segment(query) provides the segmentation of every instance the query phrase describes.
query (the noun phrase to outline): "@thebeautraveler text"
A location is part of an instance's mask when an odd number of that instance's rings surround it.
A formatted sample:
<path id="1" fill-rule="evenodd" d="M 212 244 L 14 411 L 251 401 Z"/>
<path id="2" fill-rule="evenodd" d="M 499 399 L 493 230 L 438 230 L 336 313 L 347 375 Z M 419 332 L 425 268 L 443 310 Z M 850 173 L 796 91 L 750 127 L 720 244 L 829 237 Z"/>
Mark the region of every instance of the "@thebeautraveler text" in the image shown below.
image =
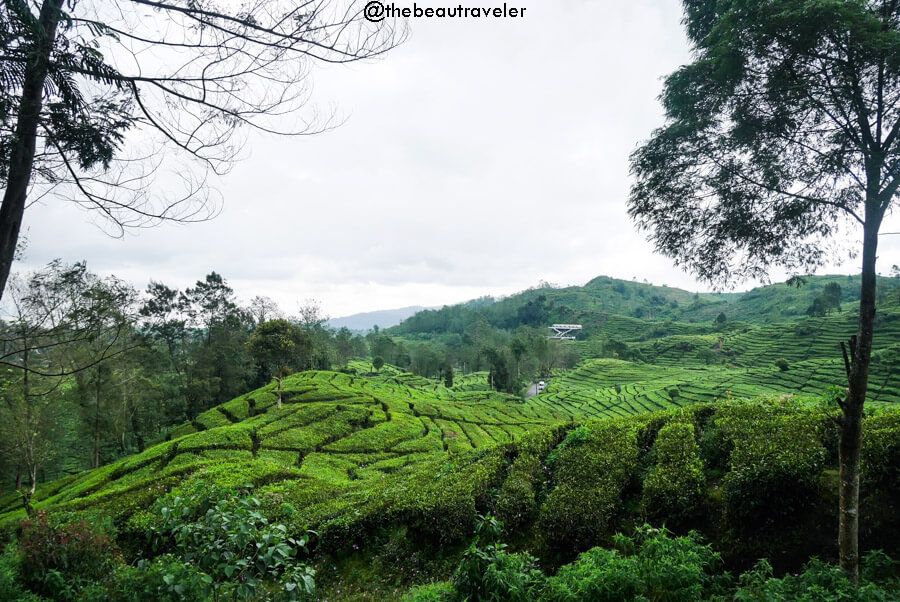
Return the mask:
<path id="1" fill-rule="evenodd" d="M 388 4 L 384 3 L 379 0 L 372 0 L 364 7 L 364 15 L 367 20 L 374 22 L 379 22 L 386 18 L 509 18 L 520 18 L 525 16 L 526 7 L 510 7 L 506 2 L 501 6 L 482 6 L 476 7 L 459 5 L 454 7 L 421 7 L 415 3 L 410 7 L 400 7 L 392 3 Z"/>

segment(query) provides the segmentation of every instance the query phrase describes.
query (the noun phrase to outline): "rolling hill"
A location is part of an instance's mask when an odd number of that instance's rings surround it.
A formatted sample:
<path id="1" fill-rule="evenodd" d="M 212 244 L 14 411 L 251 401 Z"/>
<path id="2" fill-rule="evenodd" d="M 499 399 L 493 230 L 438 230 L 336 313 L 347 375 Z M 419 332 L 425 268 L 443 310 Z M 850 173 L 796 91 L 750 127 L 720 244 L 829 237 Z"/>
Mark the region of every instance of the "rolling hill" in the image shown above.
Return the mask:
<path id="1" fill-rule="evenodd" d="M 582 359 L 573 369 L 555 371 L 541 394 L 528 398 L 490 391 L 487 372 L 457 374 L 452 386 L 386 365 L 375 373 L 369 360 L 351 361 L 342 371 L 312 370 L 286 377 L 283 406 L 279 408 L 273 383 L 208 410 L 171 431 L 167 439 L 112 464 L 40 485 L 32 501 L 35 510 L 65 517 L 99 517 L 112 521 L 122 553 L 129 560 L 147 556 L 147 533 L 161 533 L 165 509 L 210 490 L 237 499 L 241 491 L 252 491 L 260 515 L 292 537 L 308 537 L 323 599 L 393 600 L 418 583 L 449 578 L 482 515 L 493 514 L 507 525 L 506 536 L 516 549 L 533 551 L 551 573 L 594 545 L 612 543 L 614 532 L 631 532 L 644 521 L 665 522 L 674 529 L 700 528 L 734 570 L 747 570 L 756 558 L 779 551 L 772 561 L 778 568 L 795 570 L 812 555 L 831 556 L 834 530 L 820 528 L 836 520 L 836 410 L 824 401 L 845 383 L 838 343 L 854 332 L 852 297 L 828 316 L 805 316 L 809 298 L 835 279 L 824 277 L 800 292 L 777 285 L 741 295 L 699 296 L 683 291 L 600 278 L 577 290 L 531 290 L 518 298 L 418 313 L 395 329 L 407 336 L 440 336 L 441 329 L 412 330 L 475 312 L 499 321 L 509 316 L 530 318 L 536 304 L 546 313 L 573 311 L 586 322 L 583 339 L 566 342 Z M 888 298 L 879 313 L 873 358 L 864 454 L 866 465 L 864 545 L 897 553 L 897 472 L 900 461 L 900 306 Z M 0 495 L 0 534 L 10 537 L 26 514 L 19 494 Z M 652 319 L 620 314 L 657 295 L 668 315 Z M 604 352 L 604 341 L 618 341 L 615 353 Z M 769 321 L 773 315 L 792 315 L 790 320 Z M 686 447 L 669 457 L 675 444 Z"/>

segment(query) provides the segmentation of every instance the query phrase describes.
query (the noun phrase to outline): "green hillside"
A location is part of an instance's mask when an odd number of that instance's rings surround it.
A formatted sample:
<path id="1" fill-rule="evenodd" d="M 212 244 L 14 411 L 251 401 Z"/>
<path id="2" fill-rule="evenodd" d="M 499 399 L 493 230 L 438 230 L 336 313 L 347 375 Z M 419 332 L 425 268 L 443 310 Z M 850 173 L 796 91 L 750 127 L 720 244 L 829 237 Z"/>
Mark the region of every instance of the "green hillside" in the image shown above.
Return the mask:
<path id="1" fill-rule="evenodd" d="M 39 485 L 31 502 L 37 523 L 27 521 L 22 497 L 13 491 L 0 496 L 0 537 L 27 547 L 34 532 L 61 547 L 83 518 L 106 529 L 108 575 L 83 577 L 100 599 L 130 599 L 109 592 L 136 587 L 158 594 L 177 580 L 197 597 L 235 595 L 242 586 L 191 550 L 207 549 L 210 520 L 257 525 L 239 541 L 296 542 L 284 550 L 307 550 L 291 561 L 254 558 L 259 574 L 244 565 L 229 569 L 258 580 L 245 599 L 276 598 L 311 586 L 314 571 L 320 599 L 396 600 L 407 591 L 415 599 L 463 599 L 466 586 L 459 573 L 471 558 L 532 566 L 529 597 L 543 597 L 587 559 L 578 553 L 617 542 L 616 532 L 637 537 L 622 554 L 637 554 L 644 521 L 680 532 L 698 528 L 734 574 L 748 570 L 758 558 L 767 555 L 778 571 L 798 571 L 811 556 L 833 559 L 836 514 L 837 436 L 832 398 L 846 382 L 838 344 L 854 333 L 855 319 L 850 301 L 825 315 L 766 322 L 789 289 L 769 286 L 741 305 L 741 296 L 701 297 L 660 287 L 652 292 L 718 316 L 726 305 L 743 316 L 697 322 L 608 314 L 621 300 L 598 300 L 623 283 L 600 278 L 588 286 L 600 292 L 581 339 L 549 347 L 543 334 L 517 326 L 514 333 L 487 325 L 483 316 L 457 340 L 490 359 L 487 370 L 462 371 L 458 362 L 441 380 L 369 359 L 350 360 L 338 370 L 308 370 L 286 377 L 281 408 L 274 383 L 215 406 L 170 430 L 165 440 L 111 464 Z M 889 297 L 879 311 L 864 440 L 864 546 L 897 554 L 900 453 L 900 306 Z M 417 364 L 446 333 L 411 332 L 412 318 L 403 337 L 375 333 L 368 343 Z M 491 387 L 501 367 L 525 380 L 547 369 L 547 386 L 536 396 L 496 392 Z M 31 591 L 66 600 L 53 586 L 8 562 Z M 478 530 L 491 528 L 512 547 L 465 548 Z M 572 366 L 527 362 L 561 350 L 578 362 Z M 552 305 L 586 303 L 585 291 L 562 291 Z M 552 307 L 543 289 L 517 317 Z M 738 581 L 717 572 L 722 592 L 737 595 Z M 427 598 L 428 588 L 456 592 L 448 598 Z M 515 337 L 532 345 L 513 355 Z M 625 290 L 652 291 L 643 284 L 625 283 Z M 122 564 L 155 558 L 132 569 Z M 493 304 L 483 303 L 472 311 L 489 311 Z M 230 545 L 220 538 L 211 550 Z"/>
<path id="2" fill-rule="evenodd" d="M 367 592 L 362 599 L 387 599 L 425 579 L 446 579 L 480 514 L 493 513 L 513 529 L 507 532 L 518 548 L 535 551 L 549 567 L 571 561 L 576 553 L 611 540 L 613 533 L 650 520 L 702 528 L 736 569 L 776 546 L 783 550 L 777 561 L 787 568 L 814 554 L 831 554 L 831 533 L 803 531 L 822 521 L 833 521 L 836 430 L 826 411 L 813 403 L 808 409 L 786 397 L 760 402 L 692 403 L 713 385 L 710 369 L 638 366 L 619 360 L 596 360 L 555 381 L 545 394 L 525 401 L 487 391 L 457 391 L 412 375 L 394 372 L 369 378 L 324 371 L 305 372 L 288 378 L 284 406 L 278 410 L 271 385 L 210 410 L 174 432 L 172 439 L 114 464 L 41 486 L 34 500 L 35 509 L 111 516 L 125 555 L 144 554 L 147 529 L 162 529 L 161 507 L 198 494 L 252 486 L 263 516 L 286 526 L 288 535 L 300 537 L 313 529 L 311 563 L 334 565 L 336 573 L 317 576 L 321 590 L 336 597 L 336 590 Z M 882 502 L 895 494 L 900 414 L 893 410 L 868 419 L 866 457 L 869 467 L 867 546 L 886 545 L 896 553 L 896 516 Z M 685 424 L 699 471 L 695 492 L 683 498 L 678 478 L 651 484 L 654 471 L 681 470 L 657 452 L 658 438 Z M 17 496 L 0 498 L 0 520 L 8 526 L 24 514 Z M 369 572 L 359 573 L 359 562 L 390 578 L 388 588 Z M 777 502 L 782 510 L 764 520 L 766 504 Z M 748 506 L 745 493 L 751 491 L 764 497 Z M 724 374 L 717 386 L 735 386 Z M 629 417 L 597 421 L 592 418 Z"/>
<path id="3" fill-rule="evenodd" d="M 830 283 L 840 286 L 841 299 L 852 311 L 852 303 L 859 300 L 860 276 L 805 276 L 800 287 L 785 282 L 755 288 L 747 292 L 697 293 L 666 286 L 656 286 L 645 282 L 629 281 L 600 276 L 581 286 L 557 288 L 549 285 L 524 291 L 499 300 L 488 298 L 417 313 L 388 331 L 400 335 L 440 334 L 454 332 L 461 333 L 482 315 L 493 327 L 514 328 L 522 325 L 543 327 L 550 323 L 578 322 L 603 327 L 607 320 L 630 317 L 657 322 L 680 322 L 691 324 L 693 329 L 711 325 L 721 313 L 730 321 L 742 321 L 757 324 L 781 322 L 805 316 L 816 298 Z M 896 303 L 900 285 L 897 278 L 879 277 L 878 282 L 883 301 Z"/>

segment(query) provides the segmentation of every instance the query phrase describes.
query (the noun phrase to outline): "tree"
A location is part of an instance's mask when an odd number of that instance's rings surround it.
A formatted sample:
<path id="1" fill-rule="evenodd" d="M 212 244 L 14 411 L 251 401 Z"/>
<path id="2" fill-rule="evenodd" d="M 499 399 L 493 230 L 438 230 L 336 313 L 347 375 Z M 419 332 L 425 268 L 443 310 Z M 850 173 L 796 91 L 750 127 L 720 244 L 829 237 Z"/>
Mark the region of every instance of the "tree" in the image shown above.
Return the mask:
<path id="1" fill-rule="evenodd" d="M 484 348 L 481 353 L 488 359 L 489 367 L 489 373 L 488 380 L 491 387 L 495 390 L 510 393 L 514 393 L 517 388 L 517 383 L 510 373 L 508 367 L 504 351 L 490 348 Z"/>
<path id="2" fill-rule="evenodd" d="M 517 380 L 521 380 L 521 374 L 520 365 L 522 357 L 527 353 L 528 349 L 527 342 L 521 338 L 517 336 L 510 341 L 509 348 L 516 364 L 516 376 Z"/>
<path id="3" fill-rule="evenodd" d="M 283 318 L 284 315 L 276 301 L 267 296 L 261 296 L 257 295 L 250 301 L 249 312 L 257 326 L 269 320 Z"/>
<path id="4" fill-rule="evenodd" d="M 343 63 L 378 56 L 399 43 L 406 33 L 387 20 L 374 24 L 366 20 L 359 2 L 346 6 L 327 0 L 253 0 L 247 3 L 183 0 L 133 0 L 115 3 L 53 0 L 10 0 L 0 4 L 0 175 L 6 186 L 0 210 L 0 297 L 5 288 L 29 194 L 55 188 L 57 195 L 96 210 L 119 235 L 125 228 L 149 225 L 163 220 L 194 221 L 210 218 L 217 212 L 206 182 L 210 173 L 225 173 L 242 144 L 235 134 L 245 126 L 282 134 L 306 134 L 328 127 L 330 122 L 286 125 L 283 117 L 301 107 L 309 97 L 305 82 L 311 62 Z M 149 187 L 156 175 L 170 170 L 181 180 L 182 190 L 171 194 Z M 184 159 L 192 159 L 198 170 L 184 170 Z"/>
<path id="5" fill-rule="evenodd" d="M 896 265 L 893 265 L 891 271 L 891 276 L 894 281 L 893 287 L 898 293 L 900 296 L 900 266 Z M 900 299 L 900 297 L 897 298 Z"/>
<path id="6" fill-rule="evenodd" d="M 306 333 L 308 343 L 302 349 L 298 349 L 301 360 L 301 368 L 306 369 L 331 369 L 333 356 L 331 352 L 331 334 L 325 327 L 328 317 L 324 312 L 320 302 L 314 299 L 305 299 L 302 305 L 298 306 L 298 316 L 292 319 Z"/>
<path id="7" fill-rule="evenodd" d="M 296 360 L 296 350 L 301 345 L 304 334 L 300 328 L 283 319 L 274 319 L 259 325 L 250 337 L 247 346 L 250 353 L 258 363 L 266 367 L 272 377 L 276 380 L 277 385 L 278 409 L 282 407 L 283 380 L 290 372 L 290 367 Z"/>
<path id="8" fill-rule="evenodd" d="M 0 419 L 6 426 L 5 439 L 12 452 L 18 456 L 16 486 L 21 489 L 23 472 L 29 479 L 30 489 L 22 492 L 26 510 L 35 489 L 39 471 L 62 454 L 63 440 L 71 435 L 72 413 L 63 409 L 58 402 L 67 378 L 74 375 L 80 380 L 95 375 L 95 381 L 102 384 L 100 377 L 107 361 L 133 347 L 130 338 L 133 322 L 129 309 L 134 294 L 130 286 L 112 277 L 102 279 L 88 272 L 84 263 L 68 265 L 55 261 L 42 270 L 21 279 L 14 276 L 10 281 L 9 307 L 14 313 L 2 322 L 0 334 L 0 364 L 7 368 L 3 390 L 5 404 Z M 92 415 L 93 457 L 99 458 L 99 438 L 100 396 L 96 396 L 87 411 Z"/>
<path id="9" fill-rule="evenodd" d="M 842 293 L 840 285 L 835 282 L 830 282 L 824 288 L 822 294 L 825 304 L 829 311 L 834 310 L 840 312 Z"/>
<path id="10" fill-rule="evenodd" d="M 91 402 L 85 405 L 90 406 L 92 442 L 92 469 L 101 466 L 101 427 L 104 420 L 108 420 L 110 412 L 102 410 L 104 398 L 112 397 L 107 390 L 113 381 L 108 359 L 136 346 L 128 335 L 136 319 L 133 309 L 137 294 L 130 285 L 113 277 L 103 280 L 89 273 L 71 293 L 82 297 L 81 305 L 68 317 L 72 323 L 86 335 L 76 351 L 87 356 L 84 362 L 92 364 L 89 370 L 79 371 L 76 378 L 79 388 L 91 390 L 84 398 L 91 398 Z"/>
<path id="11" fill-rule="evenodd" d="M 451 363 L 447 362 L 444 366 L 442 376 L 445 387 L 449 388 L 453 388 L 454 378 L 454 371 Z"/>
<path id="12" fill-rule="evenodd" d="M 335 350 L 337 355 L 338 364 L 343 367 L 347 367 L 348 361 L 355 355 L 354 343 L 354 339 L 353 335 L 348 328 L 342 326 L 334 335 Z"/>
<path id="13" fill-rule="evenodd" d="M 849 390 L 840 404 L 840 563 L 853 580 L 858 578 L 858 512 L 862 413 L 867 390 L 876 301 L 876 254 L 880 227 L 900 188 L 900 4 L 892 0 L 802 1 L 684 0 L 686 29 L 694 50 L 694 61 L 667 77 L 662 97 L 667 121 L 630 159 L 634 180 L 628 211 L 658 250 L 707 281 L 722 284 L 750 277 L 764 277 L 774 265 L 799 274 L 811 272 L 831 256 L 824 241 L 851 225 L 862 230 L 861 284 L 858 329 L 844 354 Z"/>

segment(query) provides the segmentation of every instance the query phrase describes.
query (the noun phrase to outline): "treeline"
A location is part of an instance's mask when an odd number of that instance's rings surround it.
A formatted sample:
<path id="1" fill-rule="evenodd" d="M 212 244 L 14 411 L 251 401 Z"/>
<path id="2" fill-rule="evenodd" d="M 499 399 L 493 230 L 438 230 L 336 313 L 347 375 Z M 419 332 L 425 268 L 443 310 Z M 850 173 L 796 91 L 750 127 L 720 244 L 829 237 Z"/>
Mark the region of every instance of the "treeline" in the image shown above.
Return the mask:
<path id="1" fill-rule="evenodd" d="M 545 328 L 551 323 L 564 323 L 574 321 L 580 315 L 576 310 L 557 302 L 539 289 L 531 289 L 508 299 L 496 302 L 490 297 L 480 299 L 435 310 L 424 310 L 410 317 L 401 324 L 390 329 L 392 333 L 401 334 L 423 333 L 436 334 L 463 334 L 478 322 L 485 321 L 494 328 L 512 330 L 522 326 Z"/>
<path id="2" fill-rule="evenodd" d="M 350 358 L 369 356 L 369 341 L 346 330 L 327 330 L 321 308 L 313 301 L 300 308 L 297 316 L 286 316 L 272 299 L 257 296 L 247 305 L 240 304 L 224 278 L 215 272 L 182 291 L 154 281 L 143 294 L 116 277 L 102 278 L 88 271 L 84 263 L 69 265 L 57 260 L 34 274 L 13 277 L 3 299 L 5 315 L 0 327 L 0 491 L 14 488 L 32 493 L 39 482 L 100 465 L 138 451 L 165 436 L 171 426 L 193 419 L 201 412 L 292 371 L 345 366 Z M 288 324 L 288 337 L 271 325 Z"/>
<path id="3" fill-rule="evenodd" d="M 451 385 L 453 372 L 488 371 L 487 383 L 492 389 L 514 394 L 521 392 L 525 386 L 537 378 L 550 376 L 555 370 L 574 366 L 580 358 L 573 349 L 557 340 L 549 339 L 546 327 L 540 329 L 529 326 L 520 326 L 512 331 L 493 327 L 484 316 L 478 316 L 462 333 L 452 333 L 425 338 L 392 337 L 384 332 L 373 332 L 367 336 L 373 356 L 422 376 L 444 379 L 446 385 Z"/>
<path id="4" fill-rule="evenodd" d="M 67 264 L 58 260 L 32 275 L 14 275 L 4 297 L 4 317 L 0 324 L 0 396 L 0 490 L 16 489 L 31 494 L 38 483 L 104 464 L 139 451 L 166 436 L 172 426 L 193 420 L 201 412 L 293 372 L 311 369 L 347 369 L 350 358 L 371 358 L 374 372 L 384 362 L 451 385 L 457 372 L 489 371 L 488 384 L 496 390 L 517 393 L 534 378 L 577 363 L 576 355 L 557 341 L 548 340 L 542 328 L 554 305 L 541 296 L 513 312 L 525 321 L 514 330 L 499 329 L 477 312 L 462 331 L 431 340 L 409 340 L 378 329 L 365 335 L 325 327 L 326 316 L 314 301 L 300 307 L 296 316 L 287 316 L 271 298 L 257 296 L 243 306 L 220 274 L 213 272 L 182 291 L 154 281 L 142 292 L 116 277 L 101 277 L 88 271 L 84 263 Z M 494 307 L 485 299 L 470 304 L 474 310 Z"/>

